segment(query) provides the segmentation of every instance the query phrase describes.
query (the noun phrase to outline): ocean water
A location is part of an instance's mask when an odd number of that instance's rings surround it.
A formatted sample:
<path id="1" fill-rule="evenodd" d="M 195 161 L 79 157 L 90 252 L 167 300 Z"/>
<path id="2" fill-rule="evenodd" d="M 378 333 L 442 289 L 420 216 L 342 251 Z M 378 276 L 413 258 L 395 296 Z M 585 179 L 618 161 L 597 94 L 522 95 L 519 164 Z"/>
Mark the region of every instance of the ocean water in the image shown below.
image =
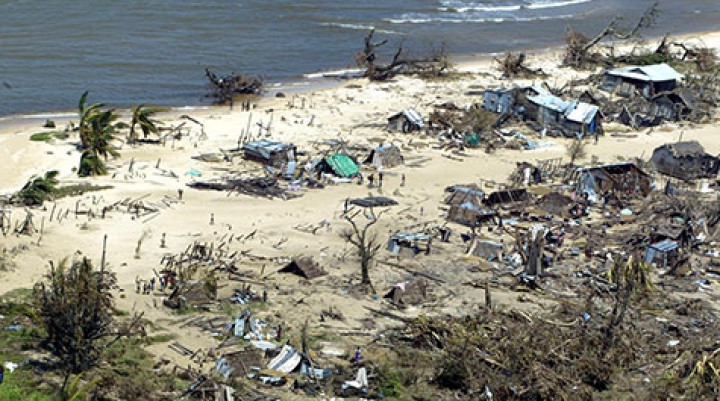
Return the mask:
<path id="1" fill-rule="evenodd" d="M 140 103 L 164 106 L 201 106 L 210 104 L 204 69 L 209 68 L 220 75 L 236 72 L 263 77 L 266 87 L 276 91 L 304 87 L 309 73 L 355 67 L 354 58 L 369 30 L 374 28 L 378 39 L 388 38 L 387 51 L 393 51 L 400 43 L 417 53 L 443 45 L 454 56 L 540 48 L 561 44 L 567 27 L 571 26 L 583 32 L 594 33 L 616 15 L 623 15 L 629 23 L 636 20 L 654 0 L 385 0 L 381 1 L 319 0 L 153 0 L 123 2 L 111 0 L 0 0 L 0 124 L 20 115 L 53 115 L 64 112 L 73 112 L 82 93 L 90 90 L 90 102 L 121 108 Z M 720 28 L 720 3 L 716 0 L 690 0 L 682 2 L 663 1 L 658 25 L 646 34 L 683 33 Z"/>

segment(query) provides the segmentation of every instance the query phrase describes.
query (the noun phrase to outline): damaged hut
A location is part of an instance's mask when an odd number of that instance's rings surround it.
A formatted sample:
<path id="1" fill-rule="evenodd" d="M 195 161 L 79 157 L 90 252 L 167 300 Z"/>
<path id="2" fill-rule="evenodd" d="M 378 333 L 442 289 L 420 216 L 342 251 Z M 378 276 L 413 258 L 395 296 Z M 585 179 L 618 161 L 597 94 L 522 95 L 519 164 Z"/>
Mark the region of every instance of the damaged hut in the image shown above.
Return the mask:
<path id="1" fill-rule="evenodd" d="M 379 170 L 385 168 L 389 168 L 404 164 L 404 158 L 399 148 L 393 145 L 387 146 L 380 146 L 372 149 L 367 157 L 363 162 L 363 164 L 372 166 Z"/>
<path id="2" fill-rule="evenodd" d="M 408 133 L 421 130 L 426 126 L 423 119 L 419 112 L 418 113 L 415 109 L 409 108 L 388 117 L 388 130 L 398 132 Z"/>
<path id="3" fill-rule="evenodd" d="M 688 141 L 665 144 L 659 147 L 654 150 L 650 162 L 652 168 L 658 172 L 665 175 L 687 181 L 705 178 L 715 178 L 720 170 L 720 159 L 705 152 L 703 146 L 697 141 Z"/>
<path id="4" fill-rule="evenodd" d="M 278 271 L 281 273 L 291 273 L 307 279 L 311 279 L 322 276 L 327 274 L 312 257 L 302 257 L 292 261 Z"/>
<path id="5" fill-rule="evenodd" d="M 412 251 L 412 255 L 418 253 L 422 250 L 426 250 L 427 241 L 431 238 L 428 234 L 420 232 L 421 233 L 405 233 L 399 232 L 391 235 L 387 247 L 388 251 L 394 254 L 398 254 L 405 250 Z"/>
<path id="6" fill-rule="evenodd" d="M 487 260 L 494 261 L 503 260 L 505 253 L 504 243 L 485 240 L 474 238 L 470 244 L 467 251 L 467 255 L 476 256 Z"/>
<path id="7" fill-rule="evenodd" d="M 256 161 L 269 166 L 278 167 L 286 166 L 292 162 L 296 162 L 296 147 L 292 144 L 288 144 L 279 142 L 264 140 L 247 142 L 243 147 L 244 155 L 244 159 Z"/>
<path id="8" fill-rule="evenodd" d="M 646 196 L 651 190 L 652 179 L 650 175 L 631 162 L 608 164 L 600 166 L 576 170 L 576 193 L 580 195 L 587 195 L 592 202 L 596 202 L 603 193 L 611 193 L 618 198 L 622 198 L 635 195 Z"/>
<path id="9" fill-rule="evenodd" d="M 448 205 L 457 205 L 468 202 L 477 205 L 481 205 L 483 200 L 485 197 L 485 192 L 480 189 L 477 185 L 473 184 L 467 185 L 454 185 L 446 188 L 445 190 L 448 194 L 443 202 Z"/>
<path id="10" fill-rule="evenodd" d="M 528 110 L 528 117 L 534 119 L 545 128 L 559 128 L 565 136 L 571 137 L 600 134 L 602 132 L 601 121 L 601 115 L 598 106 L 582 102 L 575 100 L 568 102 L 550 94 L 538 94 L 540 95 L 526 97 L 530 103 L 534 104 L 534 110 Z"/>
<path id="11" fill-rule="evenodd" d="M 358 165 L 349 155 L 341 153 L 337 153 L 326 157 L 325 157 L 314 166 L 315 171 L 318 176 L 322 174 L 332 174 L 338 177 L 347 178 L 351 178 L 357 176 L 360 172 Z"/>
<path id="12" fill-rule="evenodd" d="M 496 207 L 500 205 L 509 206 L 519 203 L 526 203 L 532 199 L 531 194 L 524 188 L 517 188 L 513 189 L 509 189 L 499 190 L 492 193 L 483 202 L 489 207 Z"/>
<path id="13" fill-rule="evenodd" d="M 665 63 L 645 66 L 629 66 L 612 69 L 605 71 L 600 89 L 612 93 L 625 97 L 632 97 L 636 92 L 649 99 L 658 94 L 675 90 L 683 76 Z"/>
<path id="14" fill-rule="evenodd" d="M 427 280 L 423 279 L 417 279 L 419 280 L 401 282 L 397 284 L 383 297 L 390 300 L 393 304 L 400 305 L 415 305 L 425 302 L 428 297 L 429 284 Z"/>
<path id="15" fill-rule="evenodd" d="M 498 214 L 494 211 L 483 207 L 483 202 L 485 198 L 485 193 L 480 188 L 473 184 L 464 186 L 462 185 L 456 185 L 446 188 L 446 192 L 450 192 L 443 202 L 451 207 L 448 212 L 447 220 L 471 227 L 478 227 L 481 223 L 492 220 Z"/>

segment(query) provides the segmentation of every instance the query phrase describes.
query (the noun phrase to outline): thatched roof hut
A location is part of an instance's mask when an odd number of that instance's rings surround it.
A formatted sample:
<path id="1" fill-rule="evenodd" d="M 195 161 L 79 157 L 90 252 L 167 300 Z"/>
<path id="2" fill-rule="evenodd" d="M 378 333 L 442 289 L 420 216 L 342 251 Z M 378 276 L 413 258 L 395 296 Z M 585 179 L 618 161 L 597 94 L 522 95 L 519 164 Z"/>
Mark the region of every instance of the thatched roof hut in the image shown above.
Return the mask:
<path id="1" fill-rule="evenodd" d="M 380 146 L 372 149 L 367 157 L 363 162 L 364 164 L 372 166 L 378 169 L 389 168 L 404 164 L 404 158 L 399 148 L 393 145 L 387 146 Z"/>
<path id="2" fill-rule="evenodd" d="M 385 298 L 396 304 L 407 305 L 415 305 L 426 301 L 428 297 L 428 290 L 429 284 L 427 280 L 423 279 L 419 279 L 411 282 L 404 282 L 396 284 L 384 297 Z"/>
<path id="3" fill-rule="evenodd" d="M 328 273 L 320 267 L 318 263 L 308 256 L 299 258 L 292 261 L 278 271 L 281 273 L 292 273 L 307 279 L 311 279 L 322 276 Z"/>

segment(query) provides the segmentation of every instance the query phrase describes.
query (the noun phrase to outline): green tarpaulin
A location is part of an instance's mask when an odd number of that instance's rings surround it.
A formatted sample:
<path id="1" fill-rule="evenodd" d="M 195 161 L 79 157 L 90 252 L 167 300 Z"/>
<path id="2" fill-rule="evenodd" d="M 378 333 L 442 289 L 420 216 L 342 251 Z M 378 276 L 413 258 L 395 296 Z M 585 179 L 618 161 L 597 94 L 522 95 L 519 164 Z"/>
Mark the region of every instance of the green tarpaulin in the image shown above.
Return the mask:
<path id="1" fill-rule="evenodd" d="M 341 177 L 350 177 L 359 174 L 359 169 L 356 163 L 348 156 L 344 154 L 334 154 L 325 158 L 326 163 L 330 166 L 337 175 Z"/>

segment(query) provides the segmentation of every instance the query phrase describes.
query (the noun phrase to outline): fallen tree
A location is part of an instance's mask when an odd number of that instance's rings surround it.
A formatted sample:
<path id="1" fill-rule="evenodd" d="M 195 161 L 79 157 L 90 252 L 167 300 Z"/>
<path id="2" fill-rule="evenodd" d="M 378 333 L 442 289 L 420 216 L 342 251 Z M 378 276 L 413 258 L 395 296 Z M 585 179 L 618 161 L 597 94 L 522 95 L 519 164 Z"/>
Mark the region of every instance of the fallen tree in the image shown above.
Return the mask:
<path id="1" fill-rule="evenodd" d="M 209 81 L 209 88 L 211 92 L 210 96 L 216 98 L 218 103 L 228 103 L 232 104 L 234 96 L 240 94 L 260 94 L 263 86 L 262 79 L 258 77 L 252 77 L 236 73 L 232 73 L 226 76 L 219 76 L 212 72 L 206 68 L 205 73 Z"/>
<path id="2" fill-rule="evenodd" d="M 610 65 L 614 64 L 614 51 L 610 51 L 610 57 L 594 50 L 599 43 L 605 39 L 609 38 L 622 41 L 626 41 L 639 38 L 640 31 L 654 25 L 659 14 L 659 2 L 655 2 L 649 7 L 632 28 L 626 29 L 620 26 L 624 18 L 620 16 L 616 17 L 605 26 L 603 30 L 591 38 L 569 26 L 566 35 L 566 47 L 563 61 L 563 65 L 578 68 L 582 68 L 588 65 L 601 64 L 606 64 Z"/>
<path id="3" fill-rule="evenodd" d="M 443 47 L 435 50 L 431 50 L 429 55 L 416 58 L 411 57 L 408 51 L 404 49 L 403 44 L 399 45 L 391 60 L 387 63 L 379 63 L 378 58 L 377 49 L 386 44 L 389 40 L 385 39 L 377 42 L 373 42 L 375 30 L 373 29 L 364 39 L 364 46 L 362 50 L 357 53 L 356 61 L 358 66 L 364 69 L 363 76 L 376 81 L 382 81 L 390 79 L 398 74 L 410 75 L 433 76 L 439 76 L 446 72 L 450 65 L 448 58 Z"/>

